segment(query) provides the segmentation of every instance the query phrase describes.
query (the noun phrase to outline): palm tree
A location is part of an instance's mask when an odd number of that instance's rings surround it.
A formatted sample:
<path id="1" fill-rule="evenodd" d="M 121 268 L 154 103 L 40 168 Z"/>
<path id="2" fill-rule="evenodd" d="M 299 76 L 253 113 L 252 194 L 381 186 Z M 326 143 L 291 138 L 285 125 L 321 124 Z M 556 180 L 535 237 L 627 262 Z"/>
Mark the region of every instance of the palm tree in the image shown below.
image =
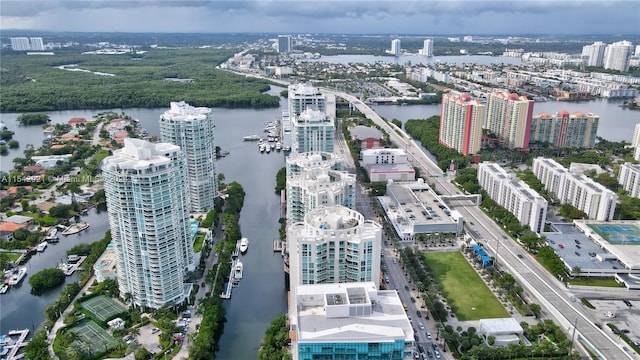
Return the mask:
<path id="1" fill-rule="evenodd" d="M 126 304 L 127 304 L 135 308 L 135 304 L 133 302 L 133 295 L 130 293 L 128 292 L 123 294 L 123 298 Z"/>
<path id="2" fill-rule="evenodd" d="M 140 329 L 136 327 L 134 327 L 130 329 L 129 333 L 132 337 L 137 338 L 140 334 Z"/>

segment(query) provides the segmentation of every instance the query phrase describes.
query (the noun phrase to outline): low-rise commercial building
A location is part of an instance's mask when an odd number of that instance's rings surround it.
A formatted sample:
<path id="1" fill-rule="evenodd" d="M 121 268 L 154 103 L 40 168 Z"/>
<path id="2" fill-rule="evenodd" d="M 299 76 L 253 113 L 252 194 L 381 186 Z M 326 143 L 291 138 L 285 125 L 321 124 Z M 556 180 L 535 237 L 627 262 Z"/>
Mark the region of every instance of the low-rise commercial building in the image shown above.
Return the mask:
<path id="1" fill-rule="evenodd" d="M 289 313 L 291 327 L 293 360 L 338 359 L 378 359 L 403 360 L 411 356 L 414 345 L 414 332 L 402 305 L 399 295 L 395 290 L 378 290 L 375 284 L 371 282 L 350 283 L 297 286 Z"/>

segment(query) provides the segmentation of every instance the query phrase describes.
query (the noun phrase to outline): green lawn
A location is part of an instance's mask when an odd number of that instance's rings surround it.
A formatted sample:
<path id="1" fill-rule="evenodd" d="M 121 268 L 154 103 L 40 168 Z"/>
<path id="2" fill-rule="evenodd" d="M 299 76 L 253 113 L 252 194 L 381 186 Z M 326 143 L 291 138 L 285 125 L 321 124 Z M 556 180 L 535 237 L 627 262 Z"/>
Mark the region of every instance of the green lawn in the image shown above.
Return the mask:
<path id="1" fill-rule="evenodd" d="M 602 287 L 616 287 L 614 288 L 624 287 L 624 285 L 619 284 L 615 279 L 611 278 L 576 278 L 574 279 L 569 279 L 567 282 L 573 285 L 587 286 Z"/>
<path id="2" fill-rule="evenodd" d="M 462 321 L 471 320 L 476 320 L 486 318 L 496 318 L 511 317 L 508 313 L 460 252 L 434 252 L 432 253 L 425 253 L 424 257 L 432 270 L 436 279 L 444 287 L 444 294 L 455 313 L 457 318 Z"/>
<path id="3" fill-rule="evenodd" d="M 193 248 L 194 253 L 200 252 L 203 244 L 204 238 L 205 240 L 206 234 L 203 232 L 197 232 L 196 234 L 194 243 Z"/>
<path id="4" fill-rule="evenodd" d="M 18 260 L 18 258 L 23 254 L 19 253 L 5 252 L 3 253 L 6 254 L 10 260 L 14 262 Z"/>

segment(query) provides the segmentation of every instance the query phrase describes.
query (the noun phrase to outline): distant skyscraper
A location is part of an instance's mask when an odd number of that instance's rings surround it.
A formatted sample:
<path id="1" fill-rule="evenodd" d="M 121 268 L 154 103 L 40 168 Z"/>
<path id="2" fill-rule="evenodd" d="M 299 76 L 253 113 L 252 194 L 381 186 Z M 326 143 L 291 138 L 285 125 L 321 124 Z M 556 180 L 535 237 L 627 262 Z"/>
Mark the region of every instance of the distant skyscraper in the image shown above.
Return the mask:
<path id="1" fill-rule="evenodd" d="M 427 56 L 433 56 L 433 40 L 431 39 L 425 39 L 424 42 L 422 51 L 422 55 Z"/>
<path id="2" fill-rule="evenodd" d="M 401 53 L 401 43 L 400 39 L 393 39 L 391 43 L 391 54 L 393 54 L 395 56 L 399 56 Z"/>
<path id="3" fill-rule="evenodd" d="M 356 211 L 342 206 L 319 207 L 305 215 L 304 221 L 289 226 L 287 232 L 287 244 L 290 256 L 290 285 L 293 290 L 297 285 L 312 284 L 345 283 L 371 281 L 378 287 L 380 282 L 380 257 L 382 233 L 382 228 L 378 223 L 365 219 L 363 215 Z"/>
<path id="4" fill-rule="evenodd" d="M 484 127 L 497 135 L 502 143 L 507 147 L 511 149 L 516 148 L 528 148 L 529 142 L 529 137 L 533 111 L 534 101 L 528 99 L 524 96 L 519 96 L 516 94 L 507 92 L 495 92 L 489 93 Z"/>
<path id="5" fill-rule="evenodd" d="M 485 105 L 481 104 L 478 100 L 472 100 L 468 94 L 464 94 L 457 96 L 450 94 L 444 94 L 442 100 L 439 143 L 456 150 L 464 155 L 471 155 L 477 153 L 480 149 L 481 145 L 482 127 L 485 110 Z"/>
<path id="6" fill-rule="evenodd" d="M 171 102 L 170 109 L 160 116 L 160 133 L 162 141 L 179 146 L 185 155 L 188 172 L 189 190 L 193 212 L 207 212 L 214 207 L 214 200 L 217 195 L 217 178 L 215 168 L 214 117 L 210 108 L 191 106 L 183 102 Z"/>
<path id="7" fill-rule="evenodd" d="M 30 42 L 28 38 L 26 37 L 13 37 L 11 38 L 10 38 L 13 52 L 14 51 L 27 51 L 31 50 Z"/>
<path id="8" fill-rule="evenodd" d="M 30 40 L 30 49 L 33 51 L 42 51 L 46 50 L 44 48 L 43 39 L 40 37 L 31 37 Z"/>
<path id="9" fill-rule="evenodd" d="M 634 133 L 632 140 L 632 147 L 640 147 L 640 123 L 635 124 Z"/>
<path id="10" fill-rule="evenodd" d="M 554 115 L 544 112 L 532 117 L 530 133 L 530 141 L 534 141 L 544 143 L 548 143 L 554 146 L 559 147 L 594 148 L 599 120 L 599 116 L 591 113 L 586 114 L 579 112 L 575 112 L 571 115 L 566 111 L 562 111 Z"/>
<path id="11" fill-rule="evenodd" d="M 116 265 L 120 295 L 131 294 L 134 305 L 156 308 L 182 301 L 186 296 L 183 283 L 186 272 L 194 269 L 192 241 L 190 232 L 189 213 L 189 197 L 186 166 L 184 155 L 178 146 L 165 143 L 152 143 L 139 139 L 126 138 L 122 149 L 115 150 L 113 155 L 103 159 L 102 171 L 111 233 L 117 261 Z"/>
<path id="12" fill-rule="evenodd" d="M 292 46 L 292 40 L 290 35 L 279 35 L 278 38 L 278 52 L 281 53 L 287 53 L 291 52 Z"/>
<path id="13" fill-rule="evenodd" d="M 604 63 L 604 56 L 605 50 L 607 45 L 604 43 L 599 41 L 594 43 L 591 45 L 587 45 L 583 47 L 582 52 L 582 56 L 587 56 L 586 65 L 589 66 L 602 67 Z"/>
<path id="14" fill-rule="evenodd" d="M 604 55 L 604 69 L 612 69 L 622 71 L 628 71 L 629 65 L 629 61 L 633 51 L 633 47 L 631 42 L 627 41 L 621 41 L 609 45 L 606 47 Z"/>

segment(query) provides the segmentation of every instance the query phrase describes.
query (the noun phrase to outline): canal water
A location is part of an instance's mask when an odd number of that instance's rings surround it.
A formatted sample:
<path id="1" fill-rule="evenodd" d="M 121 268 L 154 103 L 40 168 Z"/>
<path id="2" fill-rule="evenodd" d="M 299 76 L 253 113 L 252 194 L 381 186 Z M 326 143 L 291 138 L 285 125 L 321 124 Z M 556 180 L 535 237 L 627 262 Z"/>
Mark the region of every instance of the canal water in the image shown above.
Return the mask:
<path id="1" fill-rule="evenodd" d="M 216 162 L 217 172 L 225 175 L 225 183 L 236 181 L 242 185 L 246 193 L 245 201 L 240 218 L 240 229 L 250 242 L 248 252 L 241 257 L 244 264 L 244 274 L 239 286 L 233 290 L 232 299 L 225 301 L 227 317 L 218 357 L 224 359 L 246 359 L 255 358 L 265 331 L 273 319 L 287 311 L 286 289 L 281 254 L 273 252 L 273 241 L 279 236 L 280 198 L 275 193 L 275 175 L 284 165 L 284 154 L 280 152 L 265 154 L 258 152 L 257 142 L 246 142 L 241 139 L 245 136 L 254 134 L 263 135 L 265 123 L 281 118 L 281 113 L 286 107 L 286 99 L 281 99 L 280 108 L 256 110 L 248 109 L 214 109 L 216 132 L 215 143 L 230 154 Z M 44 308 L 53 303 L 63 287 L 37 297 L 30 294 L 30 288 L 27 277 L 21 286 L 0 297 L 0 335 L 12 329 L 37 327 L 44 319 Z M 55 267 L 65 255 L 66 250 L 78 243 L 87 243 L 101 239 L 109 227 L 106 211 L 99 213 L 93 210 L 82 220 L 89 222 L 91 226 L 88 231 L 62 239 L 59 244 L 49 246 L 45 252 L 34 256 L 27 264 L 29 275 L 45 268 Z M 40 127 L 20 127 L 14 122 L 19 114 L 2 114 L 2 121 L 17 134 L 13 136 L 23 145 L 20 151 L 1 158 L 1 170 L 6 171 L 12 167 L 12 158 L 21 155 L 26 143 L 38 144 L 45 138 Z M 112 111 L 126 114 L 140 120 L 141 124 L 152 134 L 158 134 L 158 119 L 167 108 L 151 109 L 112 109 Z M 54 123 L 63 123 L 74 117 L 92 118 L 99 111 L 60 111 L 48 113 Z M 273 87 L 269 94 L 277 95 L 285 88 Z"/>
<path id="2" fill-rule="evenodd" d="M 280 210 L 279 197 L 274 193 L 276 172 L 284 165 L 283 153 L 260 154 L 255 142 L 242 142 L 243 135 L 262 134 L 265 123 L 279 118 L 282 110 L 286 107 L 286 100 L 281 98 L 280 109 L 214 109 L 216 129 L 216 144 L 230 154 L 216 162 L 217 172 L 225 174 L 225 182 L 238 181 L 243 187 L 247 195 L 240 220 L 242 234 L 250 239 L 249 251 L 242 258 L 244 265 L 244 275 L 239 287 L 234 289 L 231 300 L 225 302 L 228 313 L 218 355 L 222 359 L 246 359 L 255 358 L 263 335 L 271 320 L 286 312 L 287 298 L 281 255 L 273 252 L 273 242 L 278 236 Z M 640 113 L 620 108 L 621 101 L 595 100 L 581 103 L 552 102 L 536 103 L 534 113 L 542 111 L 555 112 L 562 110 L 592 112 L 601 116 L 598 135 L 613 141 L 631 140 L 634 125 L 639 121 Z M 43 309 L 54 302 L 62 287 L 40 296 L 34 296 L 29 293 L 30 289 L 27 277 L 21 286 L 0 297 L 0 334 L 12 329 L 37 327 L 44 319 Z M 59 244 L 49 246 L 45 252 L 34 256 L 27 264 L 29 274 L 54 266 L 66 257 L 66 250 L 78 243 L 88 243 L 101 239 L 109 227 L 106 213 L 93 210 L 83 219 L 92 225 L 87 231 L 61 240 Z M 26 144 L 39 145 L 44 137 L 41 126 L 21 127 L 14 122 L 19 114 L 7 113 L 0 115 L 0 119 L 12 130 L 16 132 L 14 136 L 21 144 L 19 151 L 11 150 L 9 155 L 0 157 L 0 170 L 7 171 L 13 167 L 12 159 L 21 156 Z M 402 121 L 413 118 L 425 118 L 440 113 L 440 105 L 425 105 L 395 106 L 374 106 L 380 115 L 390 120 L 396 118 Z M 139 120 L 150 134 L 158 134 L 158 119 L 167 108 L 150 109 L 111 109 L 119 113 L 123 112 Z M 48 112 L 53 123 L 65 123 L 72 117 L 91 118 L 100 111 L 85 110 Z M 272 86 L 271 94 L 278 95 L 283 88 Z"/>
<path id="3" fill-rule="evenodd" d="M 27 275 L 20 285 L 12 287 L 6 294 L 0 295 L 0 334 L 6 334 L 9 330 L 28 328 L 32 330 L 45 320 L 44 309 L 48 306 L 53 304 L 66 284 L 77 280 L 75 274 L 66 278 L 65 284 L 50 290 L 38 296 L 31 294 L 31 287 L 28 282 L 30 276 L 45 268 L 54 268 L 60 263 L 66 261 L 67 256 L 66 251 L 76 245 L 91 243 L 102 239 L 109 228 L 106 214 L 106 207 L 96 207 L 89 210 L 86 216 L 82 216 L 82 221 L 87 222 L 91 227 L 77 234 L 64 236 L 59 233 L 59 243 L 48 245 L 44 252 L 34 254 L 27 263 L 22 266 L 27 266 Z"/>

